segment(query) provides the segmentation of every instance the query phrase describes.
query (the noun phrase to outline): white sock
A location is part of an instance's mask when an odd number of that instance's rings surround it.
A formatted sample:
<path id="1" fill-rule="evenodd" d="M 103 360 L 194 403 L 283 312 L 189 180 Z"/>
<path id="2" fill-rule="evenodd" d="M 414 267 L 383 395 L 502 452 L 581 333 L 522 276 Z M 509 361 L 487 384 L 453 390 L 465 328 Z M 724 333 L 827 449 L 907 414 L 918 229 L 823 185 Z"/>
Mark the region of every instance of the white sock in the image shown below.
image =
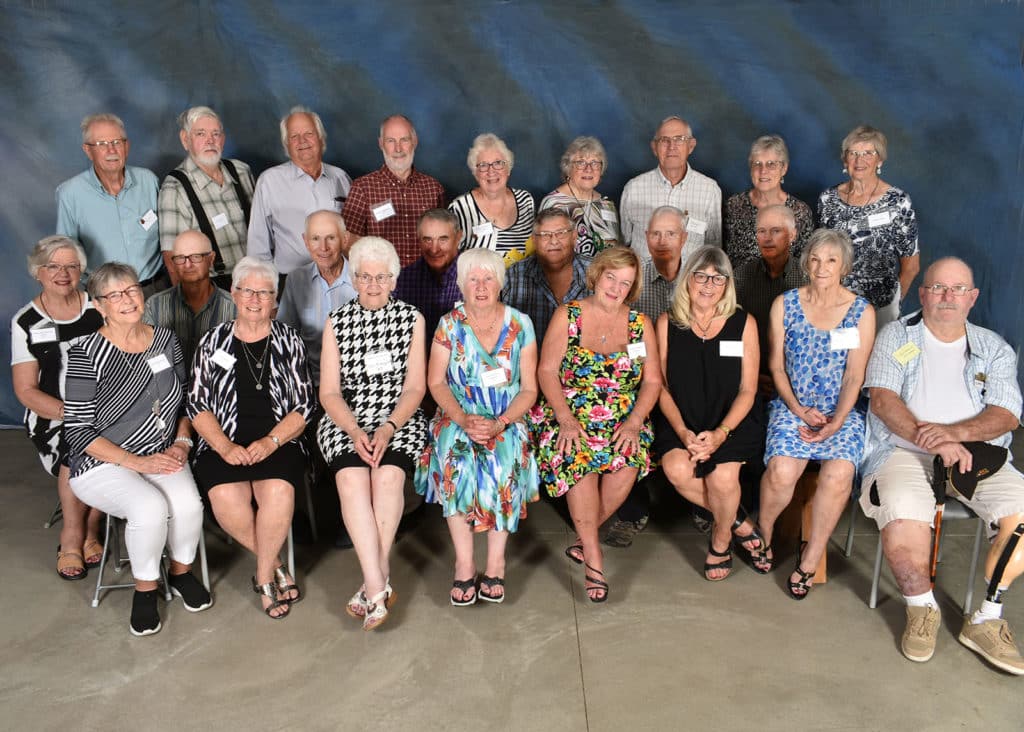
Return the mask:
<path id="1" fill-rule="evenodd" d="M 931 590 L 930 590 L 925 593 L 913 596 L 903 596 L 908 606 L 915 607 L 921 607 L 929 605 L 933 607 L 937 607 L 937 603 Z"/>
<path id="2" fill-rule="evenodd" d="M 971 624 L 980 624 L 990 620 L 997 620 L 1001 618 L 1003 604 L 986 600 L 982 602 L 981 606 L 973 615 L 971 619 Z"/>

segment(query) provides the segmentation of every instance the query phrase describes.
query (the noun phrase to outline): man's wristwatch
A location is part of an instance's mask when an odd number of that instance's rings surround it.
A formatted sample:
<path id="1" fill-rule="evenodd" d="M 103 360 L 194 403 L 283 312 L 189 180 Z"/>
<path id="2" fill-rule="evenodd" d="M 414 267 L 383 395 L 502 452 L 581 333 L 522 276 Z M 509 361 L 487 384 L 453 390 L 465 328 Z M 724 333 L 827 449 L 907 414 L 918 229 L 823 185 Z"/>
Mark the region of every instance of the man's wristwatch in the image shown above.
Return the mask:
<path id="1" fill-rule="evenodd" d="M 280 439 L 276 436 L 272 434 L 268 434 L 269 439 L 274 443 L 276 447 L 280 447 Z"/>

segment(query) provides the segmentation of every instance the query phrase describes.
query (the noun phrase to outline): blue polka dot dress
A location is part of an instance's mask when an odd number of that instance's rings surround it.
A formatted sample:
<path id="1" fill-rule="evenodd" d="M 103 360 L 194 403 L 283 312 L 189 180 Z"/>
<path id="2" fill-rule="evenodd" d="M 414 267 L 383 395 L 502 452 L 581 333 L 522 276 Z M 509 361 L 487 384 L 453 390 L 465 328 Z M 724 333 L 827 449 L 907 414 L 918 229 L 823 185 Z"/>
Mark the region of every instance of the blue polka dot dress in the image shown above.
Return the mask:
<path id="1" fill-rule="evenodd" d="M 830 349 L 830 331 L 816 329 L 806 318 L 799 300 L 799 289 L 784 292 L 784 354 L 786 371 L 793 391 L 801 405 L 815 407 L 826 416 L 835 414 L 849 351 Z M 776 397 L 769 405 L 769 421 L 765 455 L 766 464 L 774 455 L 815 460 L 843 459 L 858 465 L 863 451 L 865 425 L 864 414 L 852 409 L 838 433 L 820 443 L 807 443 L 799 437 L 798 427 L 806 423 L 790 411 L 781 398 Z M 838 328 L 855 328 L 869 302 L 858 295 L 840 324 Z"/>

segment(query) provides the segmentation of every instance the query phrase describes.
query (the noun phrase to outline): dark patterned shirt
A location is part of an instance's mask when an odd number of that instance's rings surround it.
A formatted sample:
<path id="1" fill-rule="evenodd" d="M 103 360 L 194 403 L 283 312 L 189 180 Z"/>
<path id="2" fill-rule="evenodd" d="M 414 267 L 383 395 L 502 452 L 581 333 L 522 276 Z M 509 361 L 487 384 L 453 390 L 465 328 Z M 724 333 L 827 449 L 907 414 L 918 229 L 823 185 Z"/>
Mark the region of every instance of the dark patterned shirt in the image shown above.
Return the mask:
<path id="1" fill-rule="evenodd" d="M 457 257 L 449 266 L 439 279 L 421 256 L 415 261 L 401 270 L 393 295 L 395 299 L 401 300 L 416 307 L 423 315 L 425 319 L 426 333 L 432 334 L 442 316 L 452 310 L 456 302 L 463 298 L 457 284 Z"/>
<path id="2" fill-rule="evenodd" d="M 770 351 L 768 340 L 770 309 L 775 299 L 784 292 L 801 286 L 808 281 L 796 257 L 790 256 L 780 276 L 772 278 L 762 257 L 745 263 L 734 270 L 734 274 L 737 300 L 740 306 L 754 317 L 757 324 L 761 354 L 760 369 L 762 373 L 768 373 L 768 356 Z"/>
<path id="3" fill-rule="evenodd" d="M 528 315 L 534 326 L 538 347 L 542 344 L 548 324 L 558 306 L 588 297 L 591 293 L 586 284 L 586 270 L 590 262 L 589 258 L 577 255 L 572 260 L 573 278 L 565 297 L 560 301 L 556 298 L 549 285 L 542 267 L 534 255 L 514 264 L 507 270 L 505 283 L 501 295 L 502 302 Z"/>
<path id="4" fill-rule="evenodd" d="M 761 256 L 755 234 L 757 217 L 759 210 L 750 200 L 749 191 L 731 196 L 726 203 L 723 223 L 724 231 L 724 249 L 729 257 L 734 269 L 747 262 L 760 260 Z M 808 204 L 788 194 L 784 205 L 792 211 L 796 220 L 797 238 L 790 246 L 790 252 L 793 257 L 799 258 L 814 227 L 812 212 Z"/>

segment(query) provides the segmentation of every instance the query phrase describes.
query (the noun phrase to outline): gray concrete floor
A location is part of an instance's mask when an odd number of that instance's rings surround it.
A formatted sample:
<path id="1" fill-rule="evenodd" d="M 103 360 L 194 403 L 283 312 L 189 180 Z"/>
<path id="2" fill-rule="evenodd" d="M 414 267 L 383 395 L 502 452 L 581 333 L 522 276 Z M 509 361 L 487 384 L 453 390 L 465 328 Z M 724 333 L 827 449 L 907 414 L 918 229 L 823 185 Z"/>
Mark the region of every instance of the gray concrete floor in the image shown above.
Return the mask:
<path id="1" fill-rule="evenodd" d="M 648 730 L 888 730 L 1020 730 L 1022 679 L 996 672 L 956 641 L 973 525 L 950 521 L 937 590 L 944 614 L 936 655 L 928 664 L 911 664 L 898 651 L 905 609 L 886 570 L 877 611 L 866 606 L 877 533 L 861 515 L 852 558 L 830 547 L 830 580 L 798 604 L 784 593 L 785 570 L 761 577 L 740 562 L 728 581 L 712 584 L 700 578 L 706 543 L 674 501 L 660 503 L 661 515 L 627 550 L 608 549 L 605 562 L 612 593 L 605 605 L 590 604 L 582 590 L 582 570 L 561 554 L 572 535 L 550 505 L 534 503 L 520 533 L 510 540 L 506 603 L 453 609 L 447 600 L 454 556 L 439 511 L 433 506 L 393 551 L 392 578 L 398 597 L 392 616 L 378 632 L 366 633 L 344 613 L 343 604 L 360 583 L 356 555 L 324 546 L 298 546 L 298 575 L 307 598 L 283 622 L 267 620 L 248 584 L 254 563 L 243 551 L 206 534 L 216 604 L 203 614 L 187 614 L 179 601 L 160 605 L 165 627 L 155 636 L 139 639 L 127 633 L 131 591 L 109 591 L 95 610 L 90 607 L 94 575 L 81 582 L 61 582 L 53 571 L 58 529 L 43 529 L 56 493 L 22 433 L 0 432 L 6 474 L 2 482 L 0 618 L 2 728 L 24 730 L 362 730 Z M 1011 590 L 1005 615 L 1014 627 L 1024 629 L 1024 597 Z M 975 604 L 985 592 L 979 576 Z M 845 517 L 835 539 L 845 539 Z"/>

